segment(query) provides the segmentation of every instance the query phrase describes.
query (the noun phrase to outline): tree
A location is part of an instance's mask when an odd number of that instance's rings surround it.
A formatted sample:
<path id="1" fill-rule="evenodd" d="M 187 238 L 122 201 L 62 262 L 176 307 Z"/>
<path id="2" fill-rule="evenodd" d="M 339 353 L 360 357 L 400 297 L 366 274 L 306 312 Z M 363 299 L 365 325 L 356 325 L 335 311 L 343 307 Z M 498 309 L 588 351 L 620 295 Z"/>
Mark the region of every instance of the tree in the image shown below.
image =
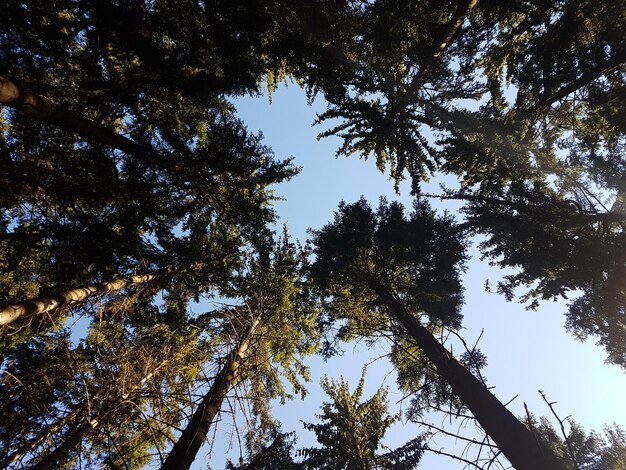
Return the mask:
<path id="1" fill-rule="evenodd" d="M 402 469 L 415 468 L 422 455 L 424 448 L 421 436 L 408 442 L 399 448 L 390 450 L 380 443 L 389 427 L 400 419 L 400 415 L 389 415 L 386 389 L 381 387 L 370 399 L 361 402 L 365 377 L 365 368 L 360 381 L 354 392 L 350 393 L 348 385 L 343 379 L 338 383 L 325 377 L 320 385 L 333 401 L 322 404 L 322 414 L 317 416 L 323 421 L 317 424 L 303 423 L 304 428 L 315 433 L 320 447 L 309 448 L 294 450 L 295 440 L 294 433 L 283 433 L 277 430 L 264 434 L 264 443 L 249 449 L 249 457 L 247 462 L 240 461 L 238 466 L 229 461 L 227 470 L 269 470 L 277 468 L 293 470 L 316 469 Z M 295 461 L 294 454 L 305 458 L 301 461 Z M 387 450 L 381 454 L 378 450 Z"/>
<path id="2" fill-rule="evenodd" d="M 9 1 L 2 23 L 3 46 L 0 95 L 2 131 L 0 142 L 1 205 L 0 228 L 2 249 L 0 287 L 4 305 L 161 268 L 189 264 L 184 255 L 193 253 L 184 240 L 191 237 L 199 252 L 212 259 L 202 277 L 223 281 L 237 266 L 241 246 L 251 241 L 272 218 L 270 185 L 288 178 L 297 172 L 286 162 L 276 162 L 257 136 L 250 135 L 233 114 L 233 108 L 219 93 L 239 93 L 256 89 L 259 79 L 279 61 L 269 52 L 273 47 L 274 16 L 259 5 L 231 3 L 206 11 L 191 1 L 186 9 L 163 1 L 153 8 L 137 2 L 110 2 L 105 0 L 83 5 L 61 0 L 38 6 Z M 163 67 L 182 72 L 176 80 Z M 197 12 L 193 25 L 189 20 L 190 8 Z M 198 285 L 191 289 L 196 295 L 204 289 Z M 155 41 L 156 30 L 163 34 Z"/>
<path id="3" fill-rule="evenodd" d="M 383 446 L 381 441 L 391 425 L 398 421 L 399 415 L 388 415 L 387 391 L 382 387 L 369 399 L 361 402 L 365 380 L 365 369 L 355 391 L 350 393 L 348 385 L 345 381 L 335 382 L 325 377 L 321 383 L 323 389 L 332 401 L 322 404 L 322 413 L 318 416 L 323 422 L 316 424 L 304 423 L 305 429 L 314 432 L 321 447 L 303 449 L 299 451 L 304 457 L 302 464 L 306 469 L 368 470 L 381 469 L 416 468 L 423 452 L 422 437 L 413 439 L 399 448 L 379 454 L 378 450 Z"/>
<path id="4" fill-rule="evenodd" d="M 301 268 L 303 257 L 289 241 L 286 233 L 275 246 L 267 245 L 261 249 L 257 258 L 251 259 L 248 268 L 226 293 L 243 300 L 241 305 L 212 313 L 205 317 L 228 343 L 233 344 L 224 359 L 215 378 L 164 462 L 161 468 L 189 468 L 213 425 L 229 392 L 236 387 L 241 388 L 247 383 L 249 388 L 248 395 L 252 397 L 252 409 L 260 421 L 261 428 L 270 429 L 274 426 L 269 413 L 268 401 L 274 398 L 286 399 L 288 395 L 282 384 L 283 378 L 290 382 L 295 392 L 302 395 L 306 392 L 299 378 L 308 379 L 308 371 L 301 361 L 300 356 L 313 353 L 317 346 L 315 320 L 317 313 L 305 292 L 299 290 L 303 283 Z"/>
<path id="5" fill-rule="evenodd" d="M 28 193 L 9 201 L 5 228 L 12 226 L 12 233 L 35 233 L 35 237 L 22 239 L 9 237 L 0 241 L 7 248 L 0 259 L 4 267 L 0 282 L 7 304 L 17 303 L 25 299 L 55 295 L 94 283 L 103 283 L 141 273 L 168 270 L 169 275 L 159 283 L 158 289 L 176 290 L 179 297 L 197 296 L 226 282 L 241 262 L 242 246 L 264 236 L 265 225 L 275 217 L 271 208 L 272 193 L 268 186 L 292 176 L 297 171 L 287 162 L 276 162 L 258 137 L 248 134 L 242 123 L 231 116 L 219 117 L 215 115 L 205 120 L 204 134 L 193 137 L 172 136 L 169 142 L 178 146 L 178 155 L 185 156 L 185 165 L 174 172 L 163 171 L 132 161 L 108 162 L 110 181 L 83 196 L 58 192 L 66 168 L 65 156 L 56 152 L 49 155 L 52 165 L 60 165 L 60 171 L 42 174 L 43 193 Z M 22 139 L 10 139 L 9 159 L 15 157 L 15 167 L 21 165 Z M 85 176 L 81 169 L 70 165 L 78 174 L 71 179 L 77 183 Z M 78 148 L 75 157 L 82 159 L 89 155 L 89 149 Z M 24 333 L 38 331 L 38 323 Z M 192 118 L 181 113 L 179 120 Z"/>
<path id="6" fill-rule="evenodd" d="M 293 449 L 296 440 L 293 433 L 283 433 L 277 430 L 269 433 L 265 438 L 266 442 L 256 446 L 253 450 L 249 451 L 249 459 L 245 463 L 242 458 L 237 465 L 229 460 L 226 466 L 226 470 L 272 470 L 278 468 L 286 470 L 303 470 L 303 465 L 294 460 Z"/>
<path id="7" fill-rule="evenodd" d="M 56 468 L 59 464 L 74 468 L 84 465 L 102 465 L 140 467 L 151 461 L 154 453 L 162 453 L 176 422 L 181 419 L 181 408 L 187 404 L 186 393 L 190 382 L 197 379 L 201 366 L 211 356 L 210 342 L 203 338 L 198 329 L 182 321 L 179 314 L 175 321 L 166 313 L 147 305 L 133 304 L 128 298 L 118 304 L 109 302 L 101 319 L 91 325 L 85 337 L 74 345 L 67 330 L 40 336 L 37 340 L 21 344 L 10 350 L 5 359 L 5 374 L 0 390 L 3 411 L 13 417 L 0 428 L 3 465 L 22 464 L 35 468 Z M 132 315 L 125 316 L 126 309 L 132 309 Z"/>
<path id="8" fill-rule="evenodd" d="M 567 464 L 567 468 L 578 470 L 622 470 L 626 464 L 626 434 L 619 426 L 605 427 L 602 434 L 594 431 L 587 433 L 582 426 L 572 419 L 568 419 L 569 431 L 566 435 L 561 435 L 544 416 L 537 421 L 532 415 L 529 420 L 529 425 L 540 439 L 541 439 Z"/>
<path id="9" fill-rule="evenodd" d="M 363 4 L 357 20 L 339 25 L 351 33 L 352 67 L 335 75 L 335 86 L 328 86 L 329 108 L 317 121 L 337 119 L 321 136 L 337 135 L 344 140 L 338 154 L 358 153 L 363 157 L 375 156 L 378 168 L 396 180 L 411 179 L 413 192 L 419 192 L 421 181 L 438 172 L 455 174 L 462 188 L 455 195 L 467 202 L 468 224 L 489 239 L 483 246 L 485 255 L 499 265 L 520 268 L 520 274 L 506 279 L 501 285 L 509 296 L 518 285 L 540 284 L 521 299 L 550 298 L 581 290 L 584 294 L 570 303 L 567 326 L 579 339 L 594 335 L 607 350 L 610 362 L 624 364 L 624 330 L 621 325 L 625 306 L 623 241 L 625 172 L 624 163 L 624 94 L 626 79 L 626 45 L 622 34 L 624 2 L 588 2 L 568 0 L 556 2 L 444 2 L 398 5 L 390 0 Z M 538 221 L 551 220 L 539 227 Z"/>
<path id="10" fill-rule="evenodd" d="M 345 318 L 356 332 L 370 332 L 373 325 L 401 338 L 408 338 L 420 349 L 513 465 L 519 469 L 562 468 L 556 458 L 537 443 L 528 429 L 491 394 L 489 390 L 447 351 L 430 332 L 433 327 L 442 326 L 457 330 L 461 320 L 459 310 L 462 301 L 460 275 L 465 257 L 464 241 L 459 229 L 455 227 L 449 217 L 437 217 L 425 202 L 417 200 L 412 213 L 406 219 L 400 204 L 383 202 L 375 213 L 363 199 L 353 205 L 341 204 L 333 222 L 314 234 L 313 242 L 316 258 L 309 271 L 328 303 L 328 313 L 334 318 Z"/>

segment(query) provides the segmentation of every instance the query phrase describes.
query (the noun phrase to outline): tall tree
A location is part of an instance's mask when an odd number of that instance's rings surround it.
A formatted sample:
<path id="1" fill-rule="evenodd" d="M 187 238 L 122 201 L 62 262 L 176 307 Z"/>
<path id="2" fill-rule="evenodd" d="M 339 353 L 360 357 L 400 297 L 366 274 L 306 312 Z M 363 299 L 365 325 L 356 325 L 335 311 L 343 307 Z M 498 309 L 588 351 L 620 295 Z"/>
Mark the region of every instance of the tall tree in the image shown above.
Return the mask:
<path id="1" fill-rule="evenodd" d="M 98 184 L 90 166 L 67 166 L 63 153 L 50 150 L 45 161 L 60 170 L 30 174 L 34 178 L 41 178 L 42 193 L 28 193 L 8 199 L 2 227 L 9 234 L 33 233 L 34 237 L 19 239 L 8 237 L 0 242 L 6 249 L 1 256 L 2 272 L 0 279 L 5 304 L 14 304 L 29 298 L 48 297 L 94 283 L 104 283 L 139 273 L 169 269 L 170 275 L 159 284 L 158 289 L 178 290 L 178 296 L 195 296 L 226 282 L 241 262 L 242 245 L 264 236 L 265 225 L 275 217 L 270 207 L 273 197 L 268 186 L 292 176 L 297 171 L 287 162 L 276 162 L 257 136 L 249 135 L 242 123 L 230 115 L 205 116 L 203 123 L 192 123 L 193 116 L 184 113 L 177 116 L 180 126 L 184 121 L 196 127 L 190 135 L 170 135 L 167 142 L 176 147 L 187 164 L 173 171 L 163 171 L 132 160 L 105 163 L 108 169 L 105 180 Z M 12 136 L 8 141 L 8 166 L 28 165 L 29 158 L 23 159 L 23 147 L 31 141 Z M 68 170 L 74 184 L 94 186 L 85 193 L 59 192 Z M 71 154 L 80 159 L 87 158 L 90 150 L 78 148 Z M 54 134 L 64 143 L 67 136 Z"/>
<path id="2" fill-rule="evenodd" d="M 624 3 L 566 0 L 555 2 L 427 2 L 398 5 L 391 1 L 367 2 L 355 20 L 337 20 L 350 34 L 351 67 L 334 74 L 335 86 L 326 86 L 329 108 L 317 121 L 340 119 L 320 135 L 336 135 L 344 139 L 339 154 L 375 155 L 378 167 L 397 181 L 410 178 L 417 193 L 424 178 L 439 171 L 457 176 L 461 189 L 457 196 L 470 202 L 467 208 L 470 226 L 488 237 L 484 253 L 500 265 L 521 268 L 520 275 L 505 279 L 501 286 L 509 295 L 515 286 L 538 284 L 525 298 L 547 298 L 583 291 L 583 295 L 571 302 L 567 326 L 578 337 L 596 336 L 607 350 L 611 363 L 624 364 L 624 333 L 622 322 L 624 306 L 623 208 L 626 174 L 624 165 L 626 57 Z"/>
<path id="3" fill-rule="evenodd" d="M 290 382 L 295 392 L 303 395 L 305 391 L 300 378 L 308 379 L 308 369 L 302 364 L 300 356 L 313 353 L 317 346 L 315 320 L 317 313 L 305 291 L 301 290 L 303 281 L 301 267 L 304 255 L 298 252 L 285 235 L 275 246 L 266 244 L 234 283 L 231 290 L 224 293 L 242 301 L 241 305 L 211 313 L 205 317 L 217 334 L 232 344 L 210 386 L 161 467 L 171 469 L 189 468 L 206 439 L 229 393 L 233 388 L 247 385 L 253 400 L 251 409 L 258 416 L 262 427 L 271 428 L 273 424 L 267 403 L 274 398 L 285 399 L 288 395 L 282 383 L 283 378 Z"/>
<path id="4" fill-rule="evenodd" d="M 328 313 L 336 318 L 345 318 L 359 328 L 359 321 L 367 326 L 371 316 L 378 328 L 412 341 L 420 349 L 512 464 L 519 469 L 562 468 L 556 457 L 539 444 L 528 429 L 470 372 L 433 336 L 431 330 L 441 325 L 454 329 L 460 328 L 461 317 L 459 310 L 462 302 L 460 276 L 465 255 L 463 236 L 448 217 L 437 217 L 425 202 L 417 200 L 411 214 L 406 218 L 400 204 L 382 202 L 377 212 L 373 211 L 365 200 L 350 205 L 342 204 L 335 216 L 335 220 L 313 235 L 315 260 L 311 266 L 311 274 L 318 284 L 322 294 L 329 302 Z"/>

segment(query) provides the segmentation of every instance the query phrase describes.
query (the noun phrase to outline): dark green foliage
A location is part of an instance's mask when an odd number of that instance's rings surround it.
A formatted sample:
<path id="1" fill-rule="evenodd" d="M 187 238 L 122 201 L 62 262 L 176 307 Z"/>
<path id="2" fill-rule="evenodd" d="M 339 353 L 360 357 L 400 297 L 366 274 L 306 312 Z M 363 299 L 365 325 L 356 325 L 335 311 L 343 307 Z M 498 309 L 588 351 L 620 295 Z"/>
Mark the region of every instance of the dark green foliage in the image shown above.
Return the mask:
<path id="1" fill-rule="evenodd" d="M 267 443 L 263 444 L 258 448 L 254 450 L 248 462 L 241 461 L 236 465 L 230 461 L 227 463 L 226 470 L 273 470 L 277 469 L 286 470 L 303 470 L 304 468 L 302 464 L 295 461 L 293 457 L 294 448 L 296 440 L 293 433 L 282 433 L 278 431 L 272 431 L 267 438 Z"/>
<path id="2" fill-rule="evenodd" d="M 309 270 L 323 293 L 332 296 L 330 312 L 338 318 L 346 317 L 349 321 L 348 325 L 358 332 L 370 322 L 386 321 L 383 306 L 378 296 L 377 285 L 402 297 L 407 309 L 420 317 L 424 314 L 431 325 L 459 328 L 461 320 L 462 289 L 460 279 L 465 257 L 465 243 L 460 231 L 456 229 L 449 216 L 437 217 L 426 202 L 418 199 L 410 213 L 406 215 L 401 204 L 382 201 L 377 211 L 373 211 L 365 199 L 356 203 L 340 205 L 333 222 L 314 234 L 313 242 L 316 259 Z"/>
<path id="3" fill-rule="evenodd" d="M 401 299 L 409 312 L 435 332 L 440 332 L 443 327 L 454 329 L 459 328 L 461 323 L 462 288 L 460 278 L 465 258 L 465 240 L 448 216 L 438 217 L 426 202 L 418 199 L 411 213 L 406 215 L 401 205 L 382 201 L 377 211 L 373 211 L 365 199 L 353 204 L 341 204 L 333 222 L 314 234 L 314 251 L 316 258 L 310 268 L 311 276 L 324 300 L 325 311 L 330 322 L 339 321 L 339 337 L 346 340 L 362 336 L 372 341 L 392 334 L 391 359 L 398 372 L 398 383 L 405 392 L 416 393 L 414 409 L 427 407 L 460 409 L 463 405 L 452 391 L 449 384 L 437 372 L 428 359 L 390 312 L 383 298 L 391 293 Z"/>
<path id="4" fill-rule="evenodd" d="M 622 320 L 626 304 L 625 267 L 626 240 L 624 229 L 626 217 L 617 203 L 613 209 L 606 212 L 588 202 L 583 192 L 573 192 L 572 199 L 566 199 L 548 185 L 537 181 L 532 184 L 516 181 L 504 189 L 486 196 L 460 196 L 468 200 L 464 211 L 467 215 L 467 226 L 476 232 L 486 234 L 487 238 L 480 246 L 485 256 L 501 267 L 522 268 L 516 273 L 505 276 L 498 284 L 498 290 L 511 301 L 518 287 L 529 287 L 528 291 L 522 297 L 522 301 L 530 301 L 530 308 L 538 307 L 538 300 L 580 295 L 570 302 L 567 316 L 568 328 L 581 340 L 590 335 L 597 337 L 609 354 L 609 361 L 623 366 L 626 362 L 624 347 L 625 332 Z"/>
<path id="5" fill-rule="evenodd" d="M 420 182 L 436 171 L 439 160 L 424 129 L 437 126 L 437 115 L 428 103 L 447 103 L 452 99 L 476 97 L 484 86 L 471 79 L 477 43 L 474 37 L 459 41 L 453 57 L 439 53 L 440 44 L 454 28 L 449 22 L 460 12 L 468 13 L 472 10 L 450 2 L 433 2 L 411 3 L 393 1 L 365 2 L 358 11 L 358 21 L 336 27 L 353 32 L 348 47 L 354 50 L 349 74 L 336 74 L 335 79 L 337 84 L 326 97 L 330 103 L 329 109 L 318 117 L 318 123 L 340 118 L 340 123 L 319 136 L 339 135 L 344 142 L 338 154 L 359 153 L 361 157 L 374 156 L 379 170 L 384 171 L 388 168 L 396 183 L 405 178 L 407 172 L 413 183 L 413 191 L 418 192 Z"/>

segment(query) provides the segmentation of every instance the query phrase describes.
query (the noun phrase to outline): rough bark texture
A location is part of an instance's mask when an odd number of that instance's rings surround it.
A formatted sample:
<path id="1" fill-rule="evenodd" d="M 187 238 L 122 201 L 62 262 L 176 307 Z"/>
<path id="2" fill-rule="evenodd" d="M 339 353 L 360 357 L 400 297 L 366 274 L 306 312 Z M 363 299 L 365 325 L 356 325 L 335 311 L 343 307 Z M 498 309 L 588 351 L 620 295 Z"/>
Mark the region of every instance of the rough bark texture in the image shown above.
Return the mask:
<path id="1" fill-rule="evenodd" d="M 189 469 L 206 438 L 215 418 L 220 411 L 224 398 L 234 383 L 238 375 L 239 369 L 245 358 L 252 337 L 260 321 L 259 318 L 253 322 L 245 337 L 229 355 L 224 365 L 215 379 L 210 389 L 201 402 L 194 413 L 189 423 L 172 449 L 160 470 L 184 470 Z"/>
<path id="2" fill-rule="evenodd" d="M 120 278 L 107 282 L 71 290 L 69 291 L 48 297 L 43 297 L 29 300 L 16 304 L 6 306 L 0 310 L 0 326 L 8 325 L 19 319 L 23 319 L 43 314 L 64 307 L 71 306 L 84 301 L 92 297 L 112 292 L 118 291 L 130 285 L 135 284 L 145 283 L 154 279 L 158 275 L 154 274 L 136 275 L 125 278 Z"/>
<path id="3" fill-rule="evenodd" d="M 519 470 L 566 470 L 564 464 L 551 452 L 538 442 L 530 431 L 473 375 L 425 328 L 406 310 L 402 302 L 379 287 L 377 292 L 390 310 L 394 318 L 398 321 L 435 366 L 440 374 L 450 385 L 455 394 L 461 399 L 486 432 L 514 467 Z"/>

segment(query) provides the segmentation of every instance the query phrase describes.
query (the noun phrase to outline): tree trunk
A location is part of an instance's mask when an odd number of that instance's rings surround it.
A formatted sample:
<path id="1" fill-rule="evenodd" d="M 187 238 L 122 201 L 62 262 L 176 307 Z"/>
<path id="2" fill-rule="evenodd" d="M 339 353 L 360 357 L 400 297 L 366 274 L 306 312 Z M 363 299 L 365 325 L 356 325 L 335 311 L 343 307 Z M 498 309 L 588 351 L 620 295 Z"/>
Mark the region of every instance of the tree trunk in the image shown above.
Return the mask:
<path id="1" fill-rule="evenodd" d="M 378 285 L 376 291 L 390 310 L 392 315 L 404 328 L 437 369 L 440 374 L 450 385 L 453 391 L 464 403 L 482 427 L 514 467 L 519 470 L 566 470 L 564 464 L 549 450 L 539 443 L 526 426 L 522 423 L 422 325 L 407 311 L 403 303 Z"/>
<path id="2" fill-rule="evenodd" d="M 101 143 L 131 154 L 145 155 L 149 150 L 124 136 L 120 135 L 109 129 L 66 109 L 49 99 L 31 92 L 26 89 L 18 83 L 7 78 L 0 77 L 0 103 L 22 112 L 33 118 L 54 124 L 68 131 L 77 133 L 87 140 Z"/>
<path id="3" fill-rule="evenodd" d="M 37 446 L 50 436 L 61 429 L 65 425 L 75 420 L 84 409 L 79 408 L 61 418 L 56 422 L 30 440 L 19 446 L 17 450 L 8 456 L 0 462 L 0 469 L 6 469 L 12 464 L 18 462 L 27 453 L 35 450 Z"/>
<path id="4" fill-rule="evenodd" d="M 160 470 L 185 470 L 189 469 L 206 438 L 216 416 L 220 411 L 224 398 L 234 383 L 238 375 L 239 369 L 245 358 L 252 337 L 260 322 L 257 317 L 250 327 L 245 337 L 233 351 L 229 354 L 226 362 L 215 379 L 210 389 L 194 413 L 189 423 L 172 449 Z"/>
<path id="5" fill-rule="evenodd" d="M 157 277 L 156 273 L 141 275 L 135 275 L 125 278 L 115 279 L 111 281 L 71 290 L 48 297 L 42 297 L 7 306 L 0 310 L 0 326 L 7 325 L 12 323 L 17 320 L 43 314 L 63 307 L 70 306 L 80 303 L 92 297 L 121 290 L 121 289 L 130 285 L 149 282 Z"/>
<path id="6" fill-rule="evenodd" d="M 98 421 L 92 418 L 91 420 L 82 422 L 66 437 L 60 445 L 36 464 L 31 467 L 31 470 L 48 470 L 55 468 L 56 464 L 63 460 L 74 447 L 82 440 L 84 436 L 90 429 L 94 428 L 98 425 Z"/>

